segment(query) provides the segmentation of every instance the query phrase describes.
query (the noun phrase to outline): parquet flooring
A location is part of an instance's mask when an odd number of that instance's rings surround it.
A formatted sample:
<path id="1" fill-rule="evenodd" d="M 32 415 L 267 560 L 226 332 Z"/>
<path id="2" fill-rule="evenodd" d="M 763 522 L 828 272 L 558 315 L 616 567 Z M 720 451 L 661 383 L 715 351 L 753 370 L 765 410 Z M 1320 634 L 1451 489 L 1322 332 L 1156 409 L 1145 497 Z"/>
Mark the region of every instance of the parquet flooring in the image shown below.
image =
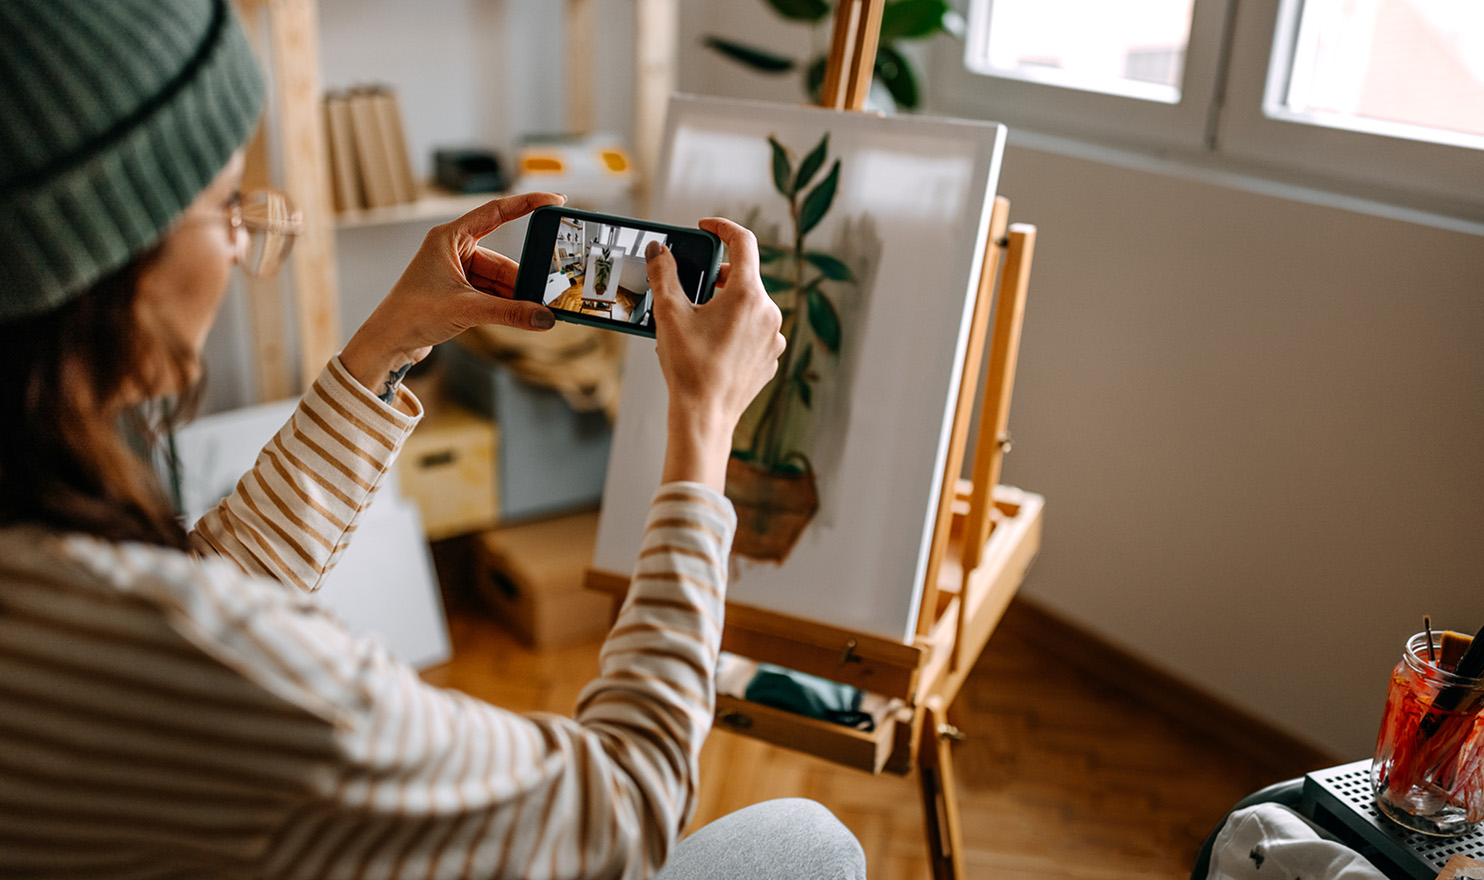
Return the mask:
<path id="1" fill-rule="evenodd" d="M 1285 777 L 1204 737 L 1115 689 L 1093 680 L 1038 645 L 1028 617 L 1012 606 L 961 693 L 959 723 L 969 738 L 955 748 L 967 870 L 974 878 L 1108 880 L 1188 877 L 1195 852 L 1211 827 L 1242 795 Z M 929 875 L 918 786 L 914 777 L 873 776 L 717 730 L 704 746 L 697 825 L 759 800 L 788 796 L 812 797 L 830 807 L 862 842 L 873 880 L 925 880 Z M 523 649 L 471 601 L 449 595 L 450 628 L 456 654 L 452 662 L 425 673 L 426 679 L 519 711 L 570 711 L 583 684 L 597 671 L 597 644 L 541 653 Z"/>

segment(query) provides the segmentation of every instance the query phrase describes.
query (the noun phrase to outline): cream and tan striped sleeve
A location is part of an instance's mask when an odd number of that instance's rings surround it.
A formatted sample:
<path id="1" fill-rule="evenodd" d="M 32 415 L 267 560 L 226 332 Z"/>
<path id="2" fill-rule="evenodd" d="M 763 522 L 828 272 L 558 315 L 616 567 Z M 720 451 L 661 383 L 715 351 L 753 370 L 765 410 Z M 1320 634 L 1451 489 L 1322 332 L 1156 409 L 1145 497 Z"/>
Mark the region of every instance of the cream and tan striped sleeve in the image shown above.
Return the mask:
<path id="1" fill-rule="evenodd" d="M 232 560 L 247 573 L 269 576 L 307 591 L 316 590 L 347 547 L 361 515 L 372 502 L 406 438 L 421 416 L 422 409 L 410 391 L 400 390 L 401 400 L 415 415 L 406 414 L 382 402 L 350 375 L 337 357 L 330 361 L 286 424 L 261 451 L 252 470 L 239 481 L 233 493 L 197 523 L 191 534 L 192 545 L 199 554 L 218 554 Z"/>
<path id="2" fill-rule="evenodd" d="M 661 866 L 695 809 L 698 754 L 712 721 L 713 673 L 719 649 L 727 557 L 736 519 L 727 499 L 701 485 L 668 484 L 655 496 L 629 599 L 602 651 L 600 676 L 583 691 L 575 718 L 510 713 L 460 694 L 429 687 L 375 646 L 361 642 L 354 650 L 327 631 L 309 632 L 310 620 L 271 629 L 307 646 L 290 654 L 322 653 L 326 670 L 356 668 L 353 680 L 326 694 L 363 693 L 367 704 L 337 722 L 342 764 L 314 803 L 299 806 L 278 833 L 267 873 L 281 877 L 311 876 L 328 864 L 347 877 L 369 869 L 382 876 L 417 878 L 510 877 L 526 878 L 647 877 Z M 251 625 L 270 627 L 259 614 Z"/>

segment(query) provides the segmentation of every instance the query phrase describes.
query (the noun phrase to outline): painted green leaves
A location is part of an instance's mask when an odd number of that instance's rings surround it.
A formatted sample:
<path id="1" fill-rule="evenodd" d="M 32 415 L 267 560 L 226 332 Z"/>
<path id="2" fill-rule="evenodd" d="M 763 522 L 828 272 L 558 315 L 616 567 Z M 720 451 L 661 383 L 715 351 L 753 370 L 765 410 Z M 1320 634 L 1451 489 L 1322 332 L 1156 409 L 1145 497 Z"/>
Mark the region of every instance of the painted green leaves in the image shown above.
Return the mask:
<path id="1" fill-rule="evenodd" d="M 827 157 L 829 136 L 827 132 L 815 147 L 804 158 L 795 170 L 790 152 L 774 137 L 770 136 L 769 141 L 772 151 L 772 172 L 774 185 L 779 194 L 793 202 L 798 194 L 808 188 Z M 840 161 L 836 159 L 825 179 L 805 195 L 801 205 L 797 205 L 798 235 L 802 237 L 812 231 L 824 217 L 833 203 L 839 184 Z"/>
<path id="2" fill-rule="evenodd" d="M 833 303 L 820 291 L 817 280 L 805 289 L 806 311 L 810 326 L 818 339 L 833 353 L 838 352 L 841 342 L 842 333 L 839 315 Z"/>
<path id="3" fill-rule="evenodd" d="M 793 251 L 774 246 L 760 247 L 760 259 L 765 264 L 779 263 L 791 254 L 794 259 L 794 275 L 791 279 L 778 274 L 764 274 L 761 279 L 770 295 L 798 291 L 806 318 L 815 338 L 832 353 L 838 353 L 843 335 L 838 310 L 821 288 L 825 281 L 851 282 L 855 279 L 849 267 L 832 254 L 804 249 L 804 238 L 819 225 L 833 205 L 839 186 L 841 163 L 836 158 L 821 181 L 814 183 L 828 159 L 830 135 L 827 131 L 796 166 L 792 152 L 774 136 L 769 137 L 773 183 L 778 193 L 789 201 L 791 214 L 797 224 Z M 813 393 L 800 389 L 800 397 L 807 407 Z M 802 270 L 807 266 L 817 274 L 806 282 Z M 794 378 L 801 388 L 807 385 L 800 374 Z M 812 356 L 811 346 L 800 358 Z"/>
<path id="4" fill-rule="evenodd" d="M 761 280 L 768 293 L 776 298 L 783 316 L 782 331 L 788 341 L 775 378 L 762 393 L 764 404 L 740 457 L 779 474 L 790 469 L 790 461 L 808 461 L 803 450 L 788 448 L 786 426 L 796 414 L 794 406 L 812 411 L 821 375 L 816 366 L 828 355 L 839 356 L 844 339 L 842 316 L 827 290 L 831 284 L 852 284 L 857 280 L 850 266 L 835 255 L 806 247 L 807 237 L 820 225 L 835 204 L 841 181 L 841 159 L 830 160 L 830 135 L 826 131 L 800 159 L 775 136 L 769 135 L 769 169 L 775 191 L 786 201 L 793 235 L 778 244 L 760 244 L 758 250 L 762 269 Z"/>

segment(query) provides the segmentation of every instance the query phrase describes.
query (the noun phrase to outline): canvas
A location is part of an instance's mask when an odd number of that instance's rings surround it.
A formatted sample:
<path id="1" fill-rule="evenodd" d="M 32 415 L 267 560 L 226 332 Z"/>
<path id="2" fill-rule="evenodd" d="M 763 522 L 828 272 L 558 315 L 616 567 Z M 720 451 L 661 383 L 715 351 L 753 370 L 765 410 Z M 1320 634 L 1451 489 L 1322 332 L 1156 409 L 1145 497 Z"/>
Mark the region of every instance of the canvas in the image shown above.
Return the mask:
<path id="1" fill-rule="evenodd" d="M 728 593 L 731 601 L 904 641 L 914 633 L 983 250 L 1006 132 L 996 123 L 879 116 L 754 102 L 678 96 L 671 103 L 654 201 L 656 221 L 690 225 L 707 216 L 727 216 L 754 230 L 759 240 L 764 282 L 782 310 L 788 346 L 776 376 L 745 414 L 735 433 L 726 491 L 739 515 Z M 666 392 L 651 342 L 631 343 L 604 494 L 594 569 L 627 575 L 642 536 L 645 508 L 659 480 L 665 435 Z"/>

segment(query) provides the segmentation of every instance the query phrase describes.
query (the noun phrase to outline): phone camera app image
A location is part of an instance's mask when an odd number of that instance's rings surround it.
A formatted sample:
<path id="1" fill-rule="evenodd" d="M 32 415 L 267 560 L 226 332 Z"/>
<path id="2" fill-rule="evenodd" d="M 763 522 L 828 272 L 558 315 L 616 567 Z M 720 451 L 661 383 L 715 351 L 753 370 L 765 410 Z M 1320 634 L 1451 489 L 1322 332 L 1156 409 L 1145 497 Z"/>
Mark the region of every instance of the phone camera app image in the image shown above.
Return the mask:
<path id="1" fill-rule="evenodd" d="M 676 279 L 687 297 L 700 304 L 709 299 L 720 263 L 720 240 L 707 231 L 567 208 L 543 207 L 532 214 L 515 289 L 517 299 L 543 303 L 560 319 L 654 337 L 653 316 L 654 296 L 649 282 L 646 250 L 652 243 L 668 247 L 675 259 Z"/>
<path id="2" fill-rule="evenodd" d="M 648 281 L 645 251 L 651 241 L 668 244 L 667 235 L 607 223 L 563 217 L 560 221 L 542 302 L 550 308 L 644 328 L 651 327 L 653 298 Z"/>

